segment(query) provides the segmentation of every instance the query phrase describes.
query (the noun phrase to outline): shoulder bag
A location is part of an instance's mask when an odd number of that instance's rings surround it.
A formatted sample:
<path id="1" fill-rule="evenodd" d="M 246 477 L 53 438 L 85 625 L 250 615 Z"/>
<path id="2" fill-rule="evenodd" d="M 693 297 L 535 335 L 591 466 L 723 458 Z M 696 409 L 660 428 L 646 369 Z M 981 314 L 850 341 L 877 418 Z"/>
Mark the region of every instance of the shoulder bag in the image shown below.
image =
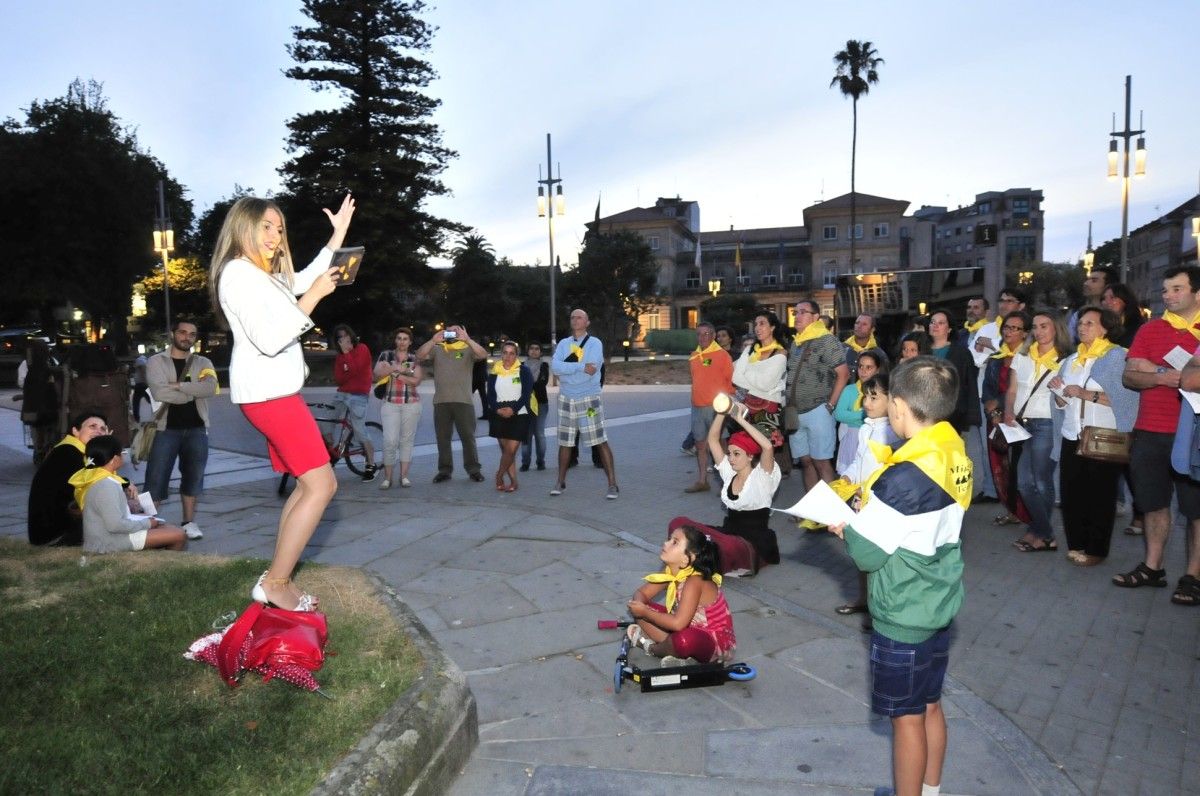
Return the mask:
<path id="1" fill-rule="evenodd" d="M 1082 397 L 1080 403 L 1080 418 L 1081 430 L 1078 442 L 1077 455 L 1092 460 L 1117 464 L 1129 464 L 1133 434 L 1114 429 L 1092 426 L 1083 426 L 1085 407 Z"/>

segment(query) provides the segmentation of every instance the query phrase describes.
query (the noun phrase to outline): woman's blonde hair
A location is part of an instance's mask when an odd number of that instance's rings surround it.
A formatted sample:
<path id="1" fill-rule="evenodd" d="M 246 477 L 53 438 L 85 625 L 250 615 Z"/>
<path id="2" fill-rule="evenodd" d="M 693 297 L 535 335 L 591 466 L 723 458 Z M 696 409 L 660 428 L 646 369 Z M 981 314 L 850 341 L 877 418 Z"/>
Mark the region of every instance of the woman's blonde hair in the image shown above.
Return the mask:
<path id="1" fill-rule="evenodd" d="M 1040 309 L 1029 313 L 1032 320 L 1036 320 L 1038 316 L 1044 317 L 1051 321 L 1055 331 L 1054 340 L 1054 346 L 1060 358 L 1064 357 L 1072 351 L 1071 338 L 1062 314 L 1048 309 Z M 1032 322 L 1028 328 L 1028 335 L 1017 353 L 1028 354 L 1030 350 L 1036 343 L 1033 332 Z"/>
<path id="2" fill-rule="evenodd" d="M 245 259 L 269 273 L 282 275 L 290 289 L 293 285 L 294 270 L 286 233 L 286 223 L 281 209 L 274 201 L 247 196 L 239 198 L 228 211 L 218 236 L 209 270 L 209 286 L 210 300 L 214 314 L 222 328 L 230 328 L 219 301 L 219 283 L 225 265 L 231 260 L 240 258 Z M 261 222 L 268 210 L 273 210 L 279 215 L 282 225 L 280 242 L 273 261 L 269 264 L 261 257 L 260 246 L 262 235 Z"/>

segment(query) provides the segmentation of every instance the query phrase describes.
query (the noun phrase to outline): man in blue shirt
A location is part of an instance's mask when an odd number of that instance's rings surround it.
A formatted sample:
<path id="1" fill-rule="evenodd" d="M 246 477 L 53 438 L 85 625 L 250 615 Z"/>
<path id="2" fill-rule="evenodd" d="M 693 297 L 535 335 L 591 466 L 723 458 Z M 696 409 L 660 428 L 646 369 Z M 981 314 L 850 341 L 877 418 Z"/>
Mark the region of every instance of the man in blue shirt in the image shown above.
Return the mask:
<path id="1" fill-rule="evenodd" d="M 558 377 L 560 388 L 558 403 L 558 479 L 550 494 L 554 496 L 561 495 L 565 488 L 565 479 L 572 451 L 577 443 L 595 447 L 599 452 L 602 465 L 608 480 L 607 499 L 614 500 L 619 496 L 612 453 L 604 429 L 604 415 L 600 398 L 601 388 L 601 369 L 603 365 L 603 347 L 601 341 L 587 333 L 589 318 L 585 311 L 577 308 L 570 313 L 572 336 L 559 341 L 555 349 L 551 365 L 551 372 Z"/>

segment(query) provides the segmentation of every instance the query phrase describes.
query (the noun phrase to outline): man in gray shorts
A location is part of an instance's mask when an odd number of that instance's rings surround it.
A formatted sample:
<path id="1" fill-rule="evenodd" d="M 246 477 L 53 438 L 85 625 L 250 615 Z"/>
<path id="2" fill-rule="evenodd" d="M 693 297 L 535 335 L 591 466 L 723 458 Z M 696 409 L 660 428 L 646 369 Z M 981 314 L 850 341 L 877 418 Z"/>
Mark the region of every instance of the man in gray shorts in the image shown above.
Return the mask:
<path id="1" fill-rule="evenodd" d="M 796 408 L 799 414 L 799 427 L 790 437 L 791 452 L 800 458 L 806 490 L 811 489 L 819 479 L 830 483 L 836 477 L 833 465 L 836 443 L 836 424 L 833 417 L 834 407 L 849 379 L 849 371 L 845 359 L 845 346 L 825 328 L 819 316 L 819 306 L 811 300 L 802 300 L 796 304 L 796 326 L 799 332 L 788 355 L 785 398 L 787 404 Z"/>
<path id="2" fill-rule="evenodd" d="M 689 364 L 691 379 L 691 432 L 694 439 L 698 473 L 697 481 L 685 489 L 685 493 L 709 492 L 708 475 L 709 451 L 707 441 L 709 429 L 714 419 L 713 399 L 721 392 L 731 396 L 733 392 L 732 376 L 733 364 L 730 355 L 715 342 L 715 328 L 711 323 L 702 322 L 696 327 L 697 347 L 690 357 Z"/>
<path id="3" fill-rule="evenodd" d="M 590 322 L 586 311 L 576 308 L 570 314 L 572 335 L 558 342 L 551 363 L 551 371 L 559 380 L 560 389 L 558 403 L 558 475 L 555 487 L 549 493 L 554 496 L 561 495 L 565 488 L 565 479 L 572 450 L 577 444 L 593 446 L 599 451 L 601 462 L 608 480 L 607 499 L 614 500 L 618 498 L 619 492 L 615 476 L 615 466 L 604 428 L 604 415 L 600 398 L 601 386 L 601 369 L 604 357 L 602 342 L 586 332 Z"/>

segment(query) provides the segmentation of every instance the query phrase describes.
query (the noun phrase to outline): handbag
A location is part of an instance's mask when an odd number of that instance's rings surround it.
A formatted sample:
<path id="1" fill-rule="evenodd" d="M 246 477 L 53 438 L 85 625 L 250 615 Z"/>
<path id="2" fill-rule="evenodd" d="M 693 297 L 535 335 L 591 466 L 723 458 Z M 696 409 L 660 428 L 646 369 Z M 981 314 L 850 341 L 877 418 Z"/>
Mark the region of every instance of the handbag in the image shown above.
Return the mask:
<path id="1" fill-rule="evenodd" d="M 795 388 L 798 380 L 797 378 L 799 370 L 802 368 L 810 353 L 811 348 L 806 346 L 795 368 L 791 388 L 789 392 L 789 400 L 784 407 L 784 431 L 789 434 L 798 430 L 800 425 L 798 407 L 794 406 L 791 402 L 795 397 Z"/>
<path id="2" fill-rule="evenodd" d="M 1010 444 L 1004 436 L 1003 432 L 999 430 L 999 423 L 989 437 L 989 444 L 992 449 L 998 453 L 1003 454 L 1009 452 Z M 1049 377 L 1052 371 L 1047 370 L 1035 383 L 1021 408 L 1016 414 L 1014 419 L 1017 424 L 1023 426 L 1023 415 L 1030 401 L 1038 388 L 1045 379 Z"/>
<path id="3" fill-rule="evenodd" d="M 1085 408 L 1083 400 L 1080 398 L 1080 413 L 1081 431 L 1078 442 L 1077 455 L 1092 460 L 1117 464 L 1129 464 L 1133 434 L 1114 429 L 1092 426 L 1082 426 Z"/>
<path id="4" fill-rule="evenodd" d="M 157 431 L 157 425 L 168 409 L 168 405 L 164 402 L 155 413 L 152 419 L 141 423 L 134 432 L 130 444 L 131 464 L 148 461 Z"/>

